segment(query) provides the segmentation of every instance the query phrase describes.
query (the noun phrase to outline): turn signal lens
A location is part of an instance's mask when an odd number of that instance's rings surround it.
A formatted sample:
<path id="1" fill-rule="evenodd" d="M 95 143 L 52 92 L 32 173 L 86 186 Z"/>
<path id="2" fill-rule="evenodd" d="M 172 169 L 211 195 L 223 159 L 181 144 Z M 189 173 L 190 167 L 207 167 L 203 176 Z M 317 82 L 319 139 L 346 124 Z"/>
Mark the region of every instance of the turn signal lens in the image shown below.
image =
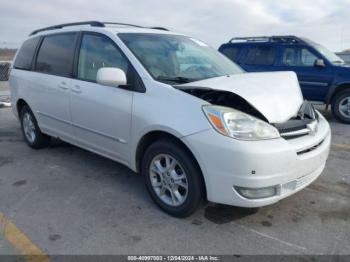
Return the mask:
<path id="1" fill-rule="evenodd" d="M 208 113 L 208 117 L 209 117 L 212 123 L 216 128 L 218 131 L 225 135 L 228 135 L 228 133 L 222 122 L 220 118 L 210 113 Z"/>

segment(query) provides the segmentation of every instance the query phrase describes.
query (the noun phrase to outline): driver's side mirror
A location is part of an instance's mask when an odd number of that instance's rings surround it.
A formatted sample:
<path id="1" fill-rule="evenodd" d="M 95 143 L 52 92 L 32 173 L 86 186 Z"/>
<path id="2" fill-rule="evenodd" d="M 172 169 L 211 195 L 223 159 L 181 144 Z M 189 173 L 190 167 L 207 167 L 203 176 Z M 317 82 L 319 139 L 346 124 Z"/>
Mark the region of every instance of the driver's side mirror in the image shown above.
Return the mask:
<path id="1" fill-rule="evenodd" d="M 321 67 L 322 68 L 326 66 L 324 60 L 322 59 L 316 59 L 314 65 L 316 67 Z"/>
<path id="2" fill-rule="evenodd" d="M 119 68 L 106 67 L 98 69 L 96 80 L 98 84 L 115 87 L 122 86 L 127 84 L 127 80 L 125 72 Z"/>

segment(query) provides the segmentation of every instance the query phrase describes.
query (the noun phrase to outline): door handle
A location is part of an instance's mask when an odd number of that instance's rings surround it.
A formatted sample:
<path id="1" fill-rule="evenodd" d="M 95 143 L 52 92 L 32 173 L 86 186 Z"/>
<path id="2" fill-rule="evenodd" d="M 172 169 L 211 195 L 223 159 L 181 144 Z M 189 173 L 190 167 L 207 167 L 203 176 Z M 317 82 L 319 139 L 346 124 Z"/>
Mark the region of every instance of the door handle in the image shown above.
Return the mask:
<path id="1" fill-rule="evenodd" d="M 67 82 L 61 82 L 58 86 L 60 89 L 67 90 L 68 88 L 67 84 L 65 83 Z"/>
<path id="2" fill-rule="evenodd" d="M 72 87 L 71 90 L 72 91 L 76 93 L 81 93 L 82 92 L 80 86 L 78 85 L 76 85 Z"/>

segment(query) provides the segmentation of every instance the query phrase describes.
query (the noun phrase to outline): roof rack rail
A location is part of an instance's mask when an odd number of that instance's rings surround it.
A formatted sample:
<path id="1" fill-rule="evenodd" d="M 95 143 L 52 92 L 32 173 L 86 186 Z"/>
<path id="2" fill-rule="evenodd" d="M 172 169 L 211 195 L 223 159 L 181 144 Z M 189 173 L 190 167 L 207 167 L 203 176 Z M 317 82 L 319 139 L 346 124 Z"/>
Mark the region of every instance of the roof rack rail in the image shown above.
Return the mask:
<path id="1" fill-rule="evenodd" d="M 143 26 L 132 24 L 125 23 L 113 22 L 101 22 L 105 25 L 118 25 L 127 26 L 140 28 L 144 28 Z"/>
<path id="2" fill-rule="evenodd" d="M 287 36 L 267 36 L 249 37 L 235 37 L 231 39 L 230 39 L 229 43 L 236 42 L 244 42 L 242 41 L 249 42 L 284 42 L 295 43 L 304 42 L 301 38 L 294 36 L 289 35 Z"/>
<path id="3" fill-rule="evenodd" d="M 85 25 L 89 25 L 95 27 L 105 27 L 104 23 L 103 23 L 96 21 L 84 21 L 86 22 L 81 22 L 69 23 L 56 25 L 40 29 L 34 31 L 28 36 L 31 36 L 37 34 L 37 33 L 50 30 L 61 29 L 65 27 L 74 26 Z"/>
<path id="4" fill-rule="evenodd" d="M 170 31 L 166 28 L 162 27 L 149 27 L 149 29 L 161 30 L 166 31 Z"/>
<path id="5" fill-rule="evenodd" d="M 74 26 L 85 25 L 89 25 L 93 27 L 106 27 L 106 25 L 117 25 L 134 27 L 139 28 L 147 28 L 151 29 L 168 31 L 169 30 L 163 27 L 146 27 L 138 25 L 131 24 L 125 23 L 113 22 L 109 22 L 89 21 L 85 21 L 83 22 L 78 22 L 62 24 L 52 26 L 44 28 L 39 29 L 32 32 L 29 36 L 35 35 L 36 34 L 40 32 L 52 30 L 61 29 L 65 27 Z"/>
<path id="6" fill-rule="evenodd" d="M 138 25 L 125 23 L 113 22 L 102 22 L 103 24 L 108 25 L 116 25 L 127 26 L 139 28 L 145 28 L 158 30 L 169 31 L 167 28 L 161 27 L 146 27 Z"/>

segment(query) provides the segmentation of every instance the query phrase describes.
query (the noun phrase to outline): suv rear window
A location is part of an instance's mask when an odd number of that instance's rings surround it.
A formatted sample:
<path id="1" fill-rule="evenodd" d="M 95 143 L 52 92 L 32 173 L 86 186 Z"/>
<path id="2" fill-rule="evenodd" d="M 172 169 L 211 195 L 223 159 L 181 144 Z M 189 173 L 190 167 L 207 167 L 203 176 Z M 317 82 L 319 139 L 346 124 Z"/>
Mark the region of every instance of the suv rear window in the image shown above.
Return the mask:
<path id="1" fill-rule="evenodd" d="M 66 34 L 62 34 L 47 36 L 44 39 L 41 45 L 38 55 L 36 65 L 36 71 L 49 74 L 65 77 L 71 77 L 72 70 L 75 45 L 76 33 L 68 33 Z"/>
<path id="2" fill-rule="evenodd" d="M 36 37 L 37 38 L 32 38 L 25 41 L 19 51 L 16 57 L 16 59 L 14 63 L 14 68 L 19 69 L 27 70 L 31 70 L 32 63 L 34 54 L 40 38 Z"/>
<path id="3" fill-rule="evenodd" d="M 222 53 L 226 56 L 231 60 L 235 62 L 235 60 L 236 62 L 241 49 L 238 47 L 224 47 L 223 49 L 222 47 L 221 53 Z"/>
<path id="4" fill-rule="evenodd" d="M 252 65 L 271 65 L 274 63 L 275 59 L 275 48 L 270 46 L 257 46 L 249 49 L 246 57 L 245 64 Z"/>

